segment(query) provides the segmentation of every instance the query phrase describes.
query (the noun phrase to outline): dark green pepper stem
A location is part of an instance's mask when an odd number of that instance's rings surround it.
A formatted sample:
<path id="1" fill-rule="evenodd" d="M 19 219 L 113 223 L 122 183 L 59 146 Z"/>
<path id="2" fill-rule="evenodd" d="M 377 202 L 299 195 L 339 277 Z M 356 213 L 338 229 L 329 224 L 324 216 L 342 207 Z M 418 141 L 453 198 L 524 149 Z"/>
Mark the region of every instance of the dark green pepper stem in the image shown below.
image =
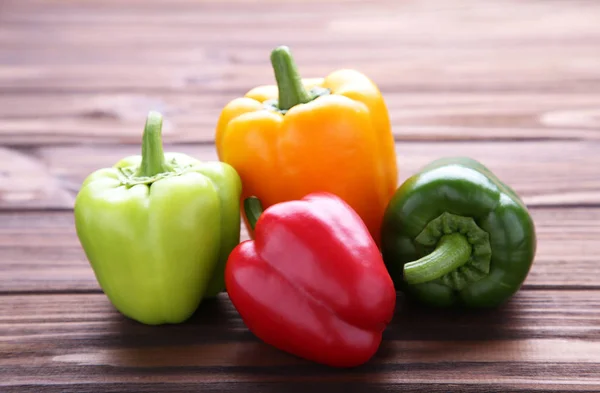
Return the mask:
<path id="1" fill-rule="evenodd" d="M 161 136 L 163 119 L 161 114 L 154 111 L 150 111 L 147 116 L 142 143 L 142 161 L 139 169 L 136 174 L 136 177 L 152 177 L 162 173 L 174 171 L 173 168 L 165 162 Z"/>
<path id="2" fill-rule="evenodd" d="M 247 220 L 252 230 L 254 230 L 256 224 L 259 218 L 263 211 L 262 205 L 260 201 L 257 197 L 249 197 L 244 200 L 244 208 Z"/>
<path id="3" fill-rule="evenodd" d="M 280 46 L 272 51 L 271 56 L 271 61 L 278 87 L 278 108 L 281 110 L 288 110 L 296 105 L 309 102 L 313 99 L 309 93 L 304 87 L 299 73 L 290 51 L 288 47 L 284 46 Z"/>
<path id="4" fill-rule="evenodd" d="M 465 236 L 459 233 L 454 233 L 442 237 L 434 251 L 416 261 L 408 263 L 404 266 L 404 279 L 409 284 L 418 284 L 431 281 L 441 277 L 451 272 L 467 263 L 471 256 L 472 248 Z"/>

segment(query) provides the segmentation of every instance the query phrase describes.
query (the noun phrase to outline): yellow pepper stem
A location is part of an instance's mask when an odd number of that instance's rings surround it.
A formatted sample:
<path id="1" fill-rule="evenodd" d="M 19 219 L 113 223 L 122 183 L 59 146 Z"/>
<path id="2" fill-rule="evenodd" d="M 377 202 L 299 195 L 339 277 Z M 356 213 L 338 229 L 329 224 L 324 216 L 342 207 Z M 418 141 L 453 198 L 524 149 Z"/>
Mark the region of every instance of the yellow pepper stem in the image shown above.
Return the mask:
<path id="1" fill-rule="evenodd" d="M 294 106 L 303 103 L 307 103 L 313 99 L 309 93 L 302 84 L 302 80 L 288 46 L 280 46 L 272 51 L 271 56 L 271 61 L 277 83 L 279 98 L 278 106 L 280 110 L 288 110 Z"/>

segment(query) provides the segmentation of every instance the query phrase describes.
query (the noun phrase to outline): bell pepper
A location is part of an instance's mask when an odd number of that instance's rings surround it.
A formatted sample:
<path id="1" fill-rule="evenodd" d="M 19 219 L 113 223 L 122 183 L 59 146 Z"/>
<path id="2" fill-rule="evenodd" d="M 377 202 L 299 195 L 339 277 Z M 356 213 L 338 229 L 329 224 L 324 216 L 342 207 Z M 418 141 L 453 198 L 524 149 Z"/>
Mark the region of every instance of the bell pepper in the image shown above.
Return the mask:
<path id="1" fill-rule="evenodd" d="M 488 168 L 473 159 L 457 157 L 436 160 L 405 181 L 398 189 L 387 207 L 382 228 L 382 251 L 384 260 L 397 288 L 416 301 L 436 307 L 492 308 L 501 305 L 516 293 L 526 278 L 532 265 L 536 250 L 536 237 L 534 223 L 525 205 L 514 190 L 497 178 Z"/>
<path id="2" fill-rule="evenodd" d="M 301 79 L 289 49 L 284 46 L 272 50 L 271 59 L 277 84 L 253 88 L 241 98 L 237 98 L 228 103 L 221 112 L 216 129 L 215 142 L 219 159 L 232 165 L 238 172 L 244 185 L 242 200 L 250 196 L 258 197 L 265 208 L 279 202 L 299 199 L 312 192 L 325 191 L 339 196 L 355 210 L 366 224 L 375 240 L 379 243 L 380 226 L 385 208 L 397 186 L 397 169 L 393 137 L 386 105 L 376 85 L 366 76 L 354 70 L 344 69 L 336 71 L 323 78 Z M 245 223 L 252 237 L 252 232 L 244 215 Z"/>
<path id="3" fill-rule="evenodd" d="M 245 200 L 246 213 L 252 227 L 256 226 L 255 239 L 243 242 L 234 249 L 228 260 L 225 274 L 227 289 L 231 300 L 249 330 L 264 342 L 279 349 L 308 360 L 334 367 L 353 367 L 367 362 L 377 351 L 382 339 L 382 333 L 394 314 L 396 294 L 393 283 L 385 267 L 380 252 L 359 216 L 340 197 L 327 193 L 313 193 L 300 200 L 283 202 L 273 205 L 262 212 L 261 202 L 253 197 Z"/>
<path id="4" fill-rule="evenodd" d="M 218 162 L 201 162 L 187 155 L 179 153 L 163 153 L 161 137 L 162 115 L 156 112 L 149 112 L 143 136 L 142 155 L 123 158 L 112 167 L 99 169 L 85 179 L 75 201 L 74 211 L 76 231 L 87 258 L 101 287 L 114 306 L 124 315 L 145 324 L 180 323 L 190 317 L 204 297 L 214 296 L 224 289 L 224 269 L 229 253 L 239 243 L 241 182 L 235 170 L 227 164 Z"/>

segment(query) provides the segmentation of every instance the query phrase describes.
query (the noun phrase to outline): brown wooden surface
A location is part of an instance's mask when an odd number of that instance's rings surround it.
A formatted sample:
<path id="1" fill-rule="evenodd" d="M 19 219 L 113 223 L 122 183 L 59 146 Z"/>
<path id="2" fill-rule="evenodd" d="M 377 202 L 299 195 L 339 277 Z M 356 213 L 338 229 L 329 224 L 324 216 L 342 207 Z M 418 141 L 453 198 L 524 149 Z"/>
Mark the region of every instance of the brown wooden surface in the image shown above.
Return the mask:
<path id="1" fill-rule="evenodd" d="M 81 2 L 55 0 L 0 1 L 0 162 L 4 163 L 0 171 L 0 392 L 205 391 L 209 392 L 404 391 L 433 392 L 545 391 L 549 392 L 600 391 L 600 115 L 600 3 L 591 1 L 391 1 L 286 1 L 96 0 Z M 224 104 L 256 85 L 274 80 L 268 61 L 269 50 L 282 43 L 291 46 L 304 76 L 322 75 L 337 68 L 352 67 L 369 74 L 380 87 L 387 101 L 396 139 L 401 182 L 433 158 L 462 154 L 481 160 L 522 195 L 536 222 L 539 240 L 537 259 L 521 291 L 501 309 L 485 312 L 434 312 L 409 305 L 400 294 L 397 312 L 378 354 L 367 364 L 354 370 L 334 370 L 305 362 L 263 344 L 248 331 L 225 295 L 203 304 L 191 320 L 178 326 L 146 327 L 117 314 L 99 288 L 74 233 L 72 203 L 85 175 L 126 155 L 137 153 L 144 116 L 149 109 L 160 109 L 166 116 L 164 135 L 168 150 L 182 151 L 202 159 L 216 159 L 212 138 L 217 117 Z"/>

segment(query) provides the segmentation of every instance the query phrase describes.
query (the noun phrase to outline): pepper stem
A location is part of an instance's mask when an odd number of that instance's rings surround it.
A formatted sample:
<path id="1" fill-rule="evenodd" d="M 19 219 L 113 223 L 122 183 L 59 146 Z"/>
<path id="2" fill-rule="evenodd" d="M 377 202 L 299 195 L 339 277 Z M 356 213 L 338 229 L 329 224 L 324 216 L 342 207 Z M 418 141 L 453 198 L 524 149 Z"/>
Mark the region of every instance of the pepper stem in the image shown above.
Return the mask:
<path id="1" fill-rule="evenodd" d="M 471 256 L 472 248 L 465 236 L 459 233 L 454 233 L 442 237 L 433 252 L 413 262 L 408 263 L 404 265 L 404 279 L 409 284 L 418 284 L 428 282 L 437 279 L 467 263 Z"/>
<path id="2" fill-rule="evenodd" d="M 259 218 L 263 211 L 262 205 L 260 201 L 257 197 L 249 197 L 244 200 L 244 208 L 247 220 L 252 230 L 254 230 L 256 224 Z"/>
<path id="3" fill-rule="evenodd" d="M 161 136 L 163 119 L 161 114 L 154 111 L 150 111 L 147 116 L 142 142 L 142 161 L 139 169 L 136 174 L 137 177 L 151 177 L 161 173 L 173 171 L 173 168 L 165 162 Z"/>
<path id="4" fill-rule="evenodd" d="M 272 51 L 271 56 L 271 61 L 277 83 L 279 99 L 278 106 L 280 110 L 288 110 L 294 106 L 302 103 L 306 103 L 312 100 L 312 97 L 304 87 L 295 63 L 288 46 L 280 46 Z"/>

